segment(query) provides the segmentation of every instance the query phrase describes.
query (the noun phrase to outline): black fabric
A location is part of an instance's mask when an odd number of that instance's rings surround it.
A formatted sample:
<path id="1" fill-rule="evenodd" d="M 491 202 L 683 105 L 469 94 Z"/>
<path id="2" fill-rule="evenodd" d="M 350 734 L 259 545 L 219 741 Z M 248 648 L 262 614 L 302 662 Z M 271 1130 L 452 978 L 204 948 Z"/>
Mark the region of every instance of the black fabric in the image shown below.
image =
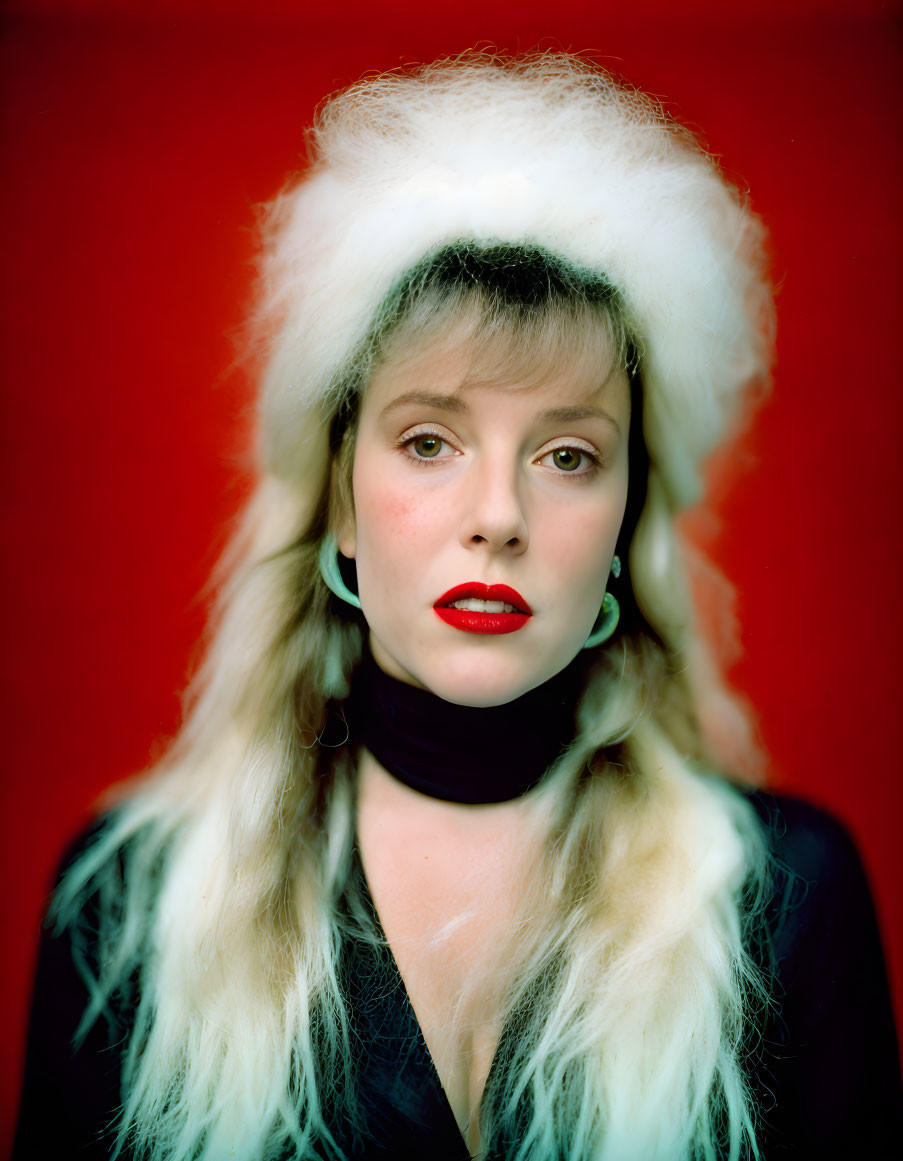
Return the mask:
<path id="1" fill-rule="evenodd" d="M 387 771 L 417 791 L 441 800 L 469 804 L 486 804 L 512 800 L 533 788 L 574 737 L 574 709 L 584 677 L 582 657 L 545 683 L 507 704 L 487 707 L 462 706 L 445 701 L 429 691 L 396 680 L 381 670 L 367 653 L 356 672 L 348 709 L 348 723 L 352 736 L 370 751 Z"/>
<path id="2" fill-rule="evenodd" d="M 882 1158 L 895 1154 L 903 1116 L 898 1049 L 880 936 L 865 872 L 849 835 L 833 817 L 793 798 L 758 794 L 751 797 L 771 837 L 778 862 L 768 924 L 773 934 L 775 1006 L 761 1045 L 753 1050 L 751 1070 L 758 1093 L 767 1158 Z"/>
<path id="3" fill-rule="evenodd" d="M 340 1123 L 333 1128 L 337 1139 L 347 1153 L 369 1159 L 422 1158 L 432 1161 L 469 1161 L 470 1157 L 434 1066 L 392 953 L 386 946 L 352 935 L 344 941 L 341 969 L 358 1057 L 358 1099 L 366 1118 L 368 1134 L 366 1142 L 354 1142 Z M 379 934 L 382 930 L 357 856 L 353 868 L 356 890 Z"/>
<path id="4" fill-rule="evenodd" d="M 70 933 L 57 937 L 45 928 L 41 937 L 29 1025 L 22 1099 L 13 1155 L 17 1161 L 70 1157 L 79 1161 L 100 1161 L 111 1156 L 110 1126 L 120 1106 L 121 1055 L 129 1032 L 130 1012 L 109 1008 L 106 1018 L 94 1022 L 77 1053 L 72 1047 L 81 1018 L 88 1004 L 89 994 L 76 966 Z M 60 876 L 85 851 L 102 825 L 102 820 L 70 846 L 60 863 Z M 96 930 L 96 918 L 89 904 L 85 918 L 86 931 Z"/>
<path id="5" fill-rule="evenodd" d="M 843 828 L 829 816 L 795 799 L 758 794 L 751 798 L 773 842 L 777 865 L 768 921 L 773 937 L 775 1005 L 761 1041 L 750 1046 L 749 1067 L 761 1114 L 763 1156 L 767 1159 L 871 1159 L 894 1155 L 901 1110 L 899 1062 L 881 945 L 867 883 L 856 851 Z M 352 1155 L 371 1161 L 416 1158 L 428 1161 L 467 1161 L 468 1153 L 442 1089 L 391 953 L 351 934 L 344 940 L 341 967 L 355 1035 L 362 1052 L 359 1098 L 369 1126 L 370 1140 L 355 1144 L 342 1124 L 335 1125 L 336 1140 Z M 99 1022 L 77 1054 L 70 1050 L 71 1039 L 87 999 L 67 940 L 43 935 L 29 1037 L 24 1093 L 14 1161 L 51 1156 L 91 1160 L 109 1157 L 110 1137 L 106 1131 L 119 1103 L 119 1059 L 129 1014 L 113 1012 L 111 1022 Z M 363 905 L 373 908 L 360 867 L 354 865 Z"/>

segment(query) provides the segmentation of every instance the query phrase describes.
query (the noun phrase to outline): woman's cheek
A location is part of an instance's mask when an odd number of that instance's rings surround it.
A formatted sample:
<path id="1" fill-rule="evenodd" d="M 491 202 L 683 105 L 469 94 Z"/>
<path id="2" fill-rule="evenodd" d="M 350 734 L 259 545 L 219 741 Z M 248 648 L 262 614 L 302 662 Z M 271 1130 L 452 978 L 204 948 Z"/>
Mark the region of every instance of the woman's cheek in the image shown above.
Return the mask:
<path id="1" fill-rule="evenodd" d="M 425 504 L 422 499 L 411 496 L 409 491 L 402 489 L 384 491 L 373 517 L 378 524 L 380 536 L 383 542 L 389 541 L 391 545 L 415 543 L 424 536 L 429 526 L 429 505 Z"/>
<path id="2" fill-rule="evenodd" d="M 383 575 L 388 579 L 388 574 L 409 581 L 427 558 L 432 538 L 437 531 L 437 515 L 432 504 L 420 497 L 411 495 L 410 489 L 384 487 L 369 494 L 367 499 L 357 505 L 358 545 L 358 566 Z"/>

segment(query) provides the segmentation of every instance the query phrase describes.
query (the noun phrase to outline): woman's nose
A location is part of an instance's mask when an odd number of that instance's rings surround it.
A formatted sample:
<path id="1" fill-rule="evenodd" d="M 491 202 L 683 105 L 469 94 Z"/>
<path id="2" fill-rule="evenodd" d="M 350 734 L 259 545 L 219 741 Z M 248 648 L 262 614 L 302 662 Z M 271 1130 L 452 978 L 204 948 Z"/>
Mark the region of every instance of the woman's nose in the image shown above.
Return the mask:
<path id="1" fill-rule="evenodd" d="M 462 544 L 469 546 L 484 544 L 493 551 L 506 550 L 521 553 L 527 549 L 529 537 L 528 523 L 518 470 L 508 465 L 490 464 L 472 474 L 461 525 L 460 536 Z"/>

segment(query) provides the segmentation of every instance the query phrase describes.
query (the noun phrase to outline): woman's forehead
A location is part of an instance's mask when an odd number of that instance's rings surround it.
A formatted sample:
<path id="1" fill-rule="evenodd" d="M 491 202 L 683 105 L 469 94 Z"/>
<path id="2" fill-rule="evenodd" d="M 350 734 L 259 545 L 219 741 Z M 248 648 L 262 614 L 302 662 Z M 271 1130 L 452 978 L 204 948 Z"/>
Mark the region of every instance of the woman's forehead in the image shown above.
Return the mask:
<path id="1" fill-rule="evenodd" d="M 591 325 L 552 325 L 490 330 L 460 324 L 449 330 L 406 336 L 388 345 L 371 378 L 370 389 L 385 403 L 393 397 L 417 392 L 459 396 L 476 387 L 499 387 L 560 397 L 568 403 L 588 402 L 598 397 L 626 395 L 629 407 L 629 380 L 603 322 L 595 320 Z"/>

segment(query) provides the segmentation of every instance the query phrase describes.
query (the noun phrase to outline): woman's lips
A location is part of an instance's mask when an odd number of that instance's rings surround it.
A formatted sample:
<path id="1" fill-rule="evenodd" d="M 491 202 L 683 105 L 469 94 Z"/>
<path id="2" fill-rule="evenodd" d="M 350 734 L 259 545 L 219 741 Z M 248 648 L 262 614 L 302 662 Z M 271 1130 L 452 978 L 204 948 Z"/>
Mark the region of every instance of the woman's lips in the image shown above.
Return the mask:
<path id="1" fill-rule="evenodd" d="M 489 585 L 475 582 L 455 586 L 442 595 L 434 604 L 434 610 L 443 622 L 461 631 L 484 634 L 504 634 L 513 632 L 523 627 L 533 614 L 530 606 L 517 591 L 506 585 Z"/>

